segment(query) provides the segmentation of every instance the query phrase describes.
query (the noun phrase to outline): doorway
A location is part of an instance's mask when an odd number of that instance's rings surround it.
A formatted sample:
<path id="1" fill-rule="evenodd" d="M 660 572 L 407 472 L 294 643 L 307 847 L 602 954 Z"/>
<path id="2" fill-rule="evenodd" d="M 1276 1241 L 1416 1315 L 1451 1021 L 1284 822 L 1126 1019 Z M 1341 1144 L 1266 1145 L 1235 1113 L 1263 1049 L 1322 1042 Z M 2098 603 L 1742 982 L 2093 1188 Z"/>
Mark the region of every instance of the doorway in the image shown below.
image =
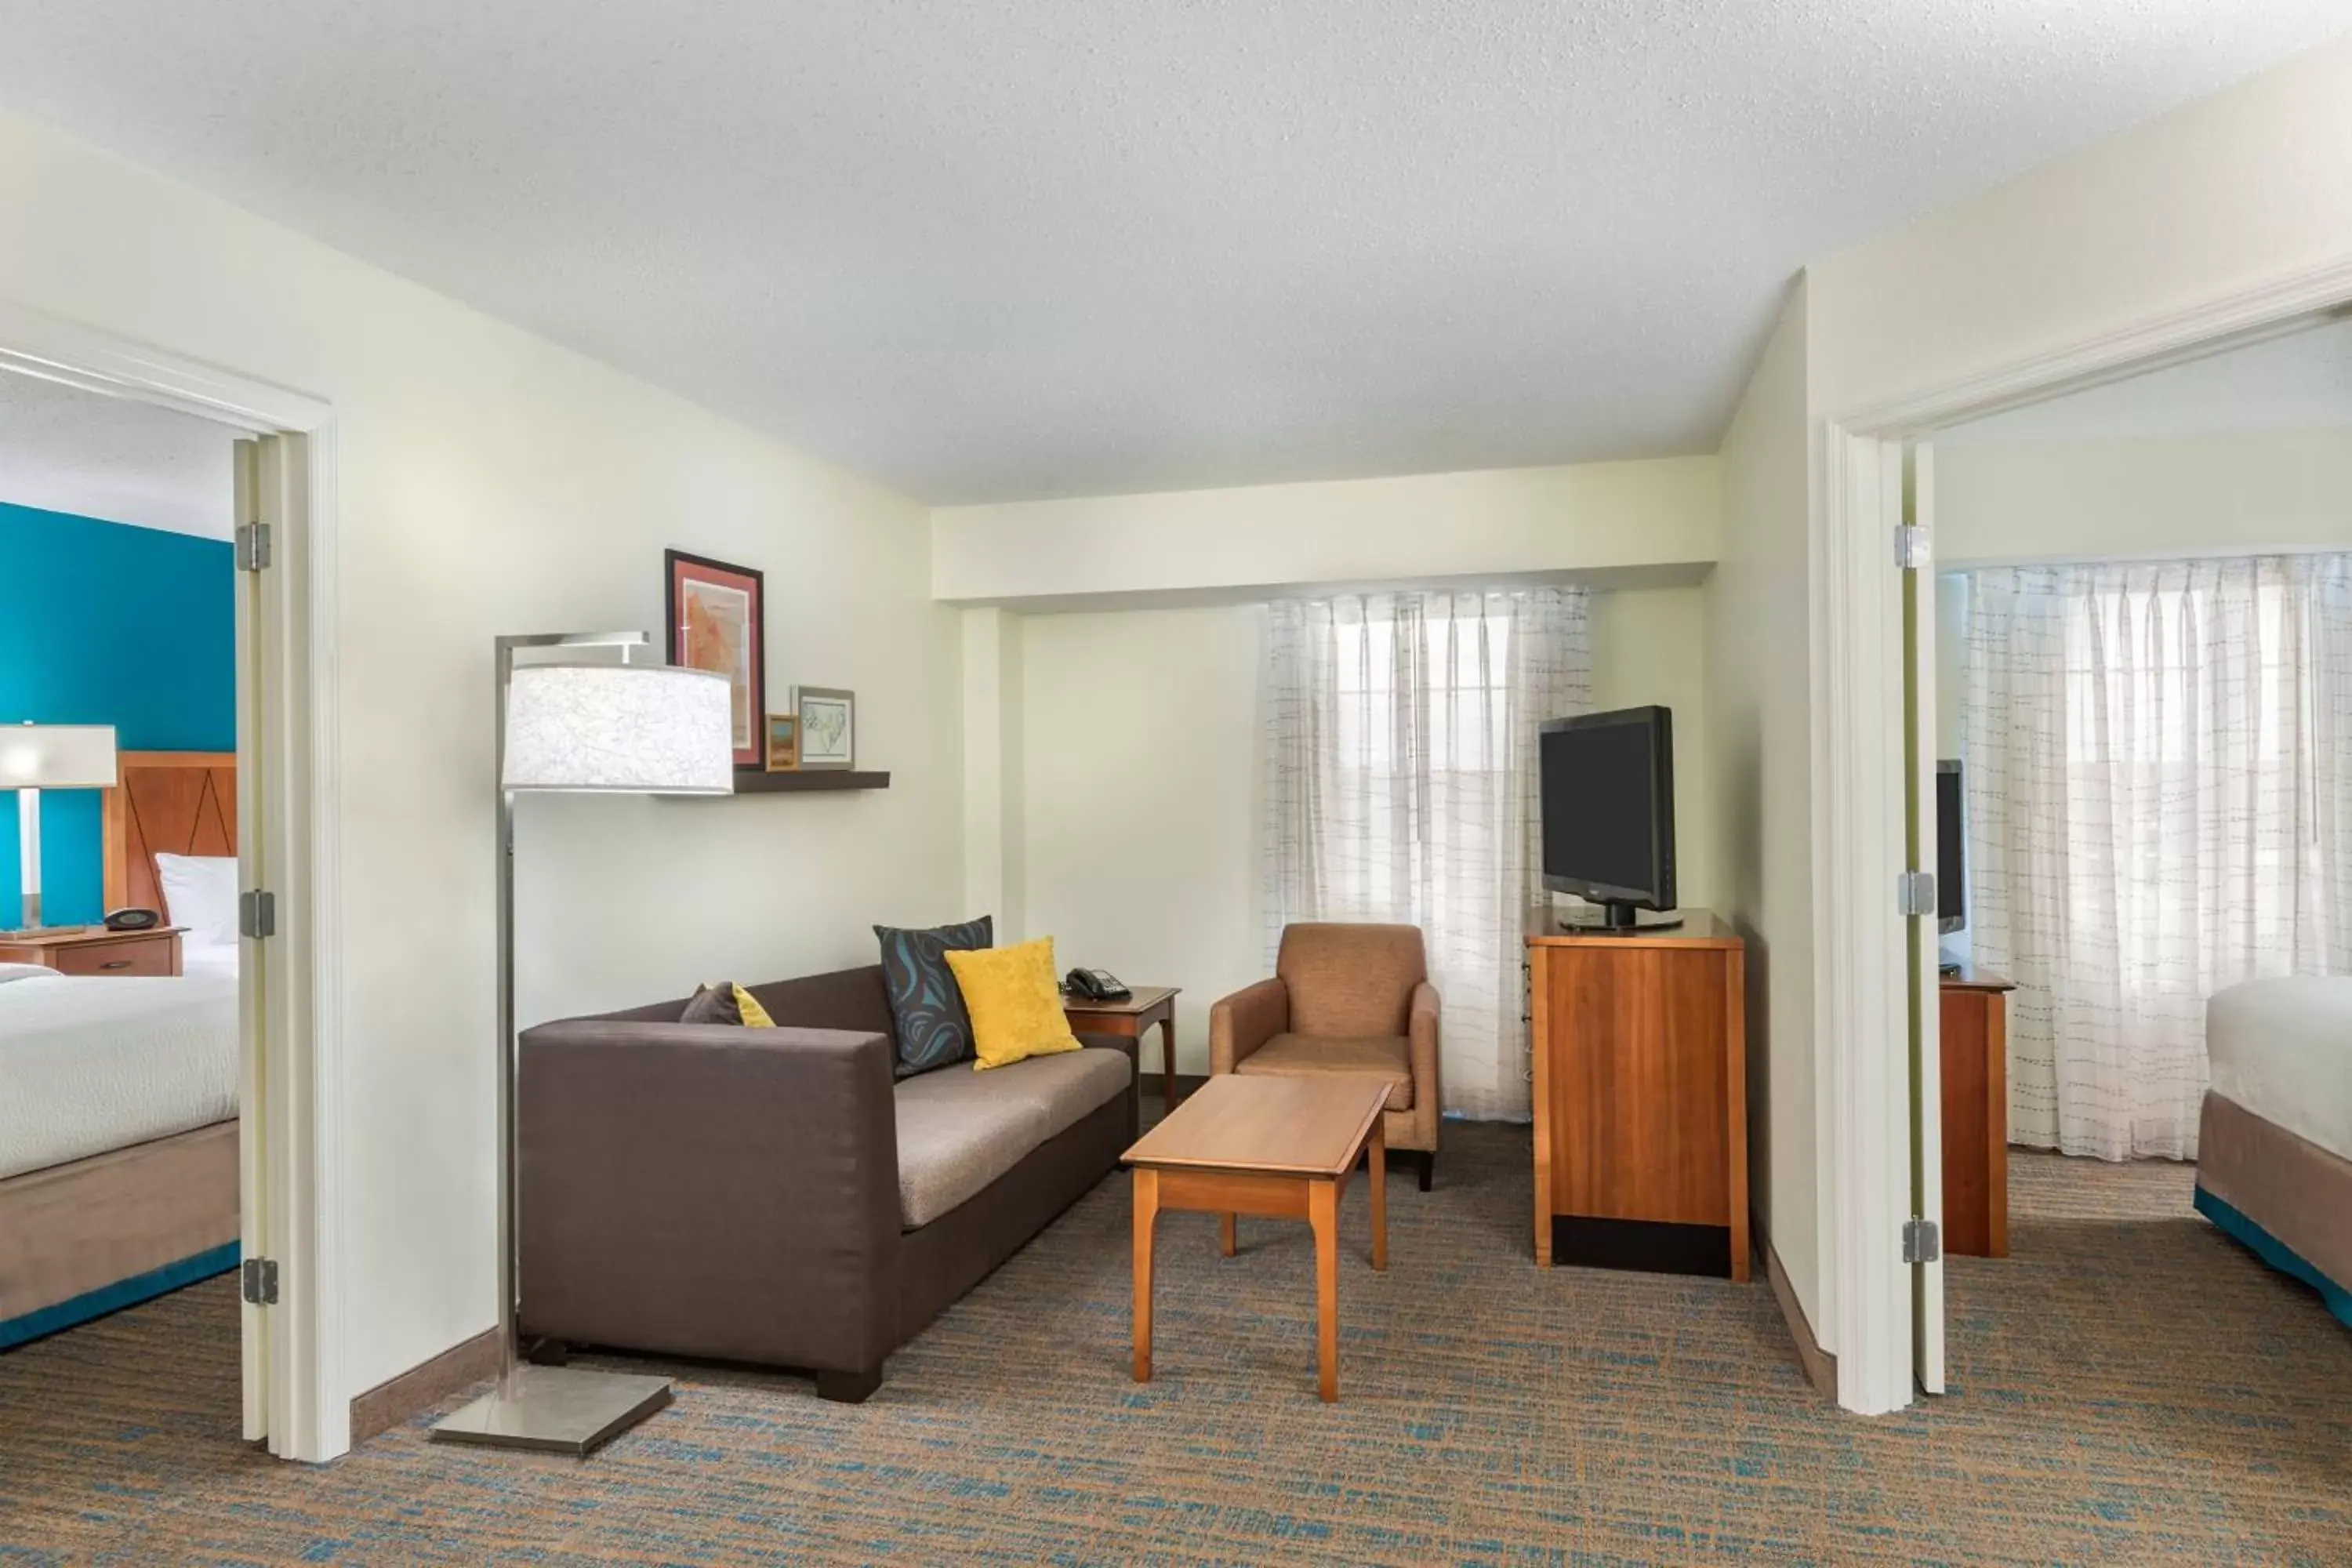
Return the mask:
<path id="1" fill-rule="evenodd" d="M 1853 700 L 1830 705 L 1829 794 L 1858 828 L 1834 895 L 1832 1009 L 1826 1044 L 1837 1092 L 1832 1155 L 1840 1173 L 1841 1304 L 1864 1331 L 1847 1342 L 1862 1352 L 1841 1398 L 1856 1410 L 1891 1409 L 1943 1387 L 1947 1173 L 1939 916 L 1924 883 L 1937 871 L 1937 685 L 1953 675 L 1948 638 L 1938 668 L 1937 620 L 1953 609 L 1951 584 L 1937 591 L 1953 453 L 1972 439 L 1965 426 L 2006 419 L 2013 435 L 2031 416 L 2055 428 L 2061 400 L 2100 389 L 2109 409 L 2146 401 L 2157 372 L 2210 384 L 2233 353 L 2292 353 L 2291 339 L 2322 342 L 2352 291 L 2352 279 L 2329 273 L 2249 305 L 2229 302 L 2116 339 L 1932 392 L 1828 426 L 1827 544 L 1847 568 L 1833 573 L 1823 616 L 1832 678 Z M 2194 542 L 2150 536 L 2117 554 L 2179 556 Z M 2239 535 L 2242 553 L 2296 542 Z M 1899 891 L 1893 920 L 1877 917 L 1890 884 Z M 1879 1051 L 1872 1040 L 1909 1041 L 1906 1053 Z"/>
<path id="2" fill-rule="evenodd" d="M 75 410 L 87 425 L 175 433 L 190 448 L 216 454 L 221 489 L 205 524 L 229 537 L 205 542 L 231 556 L 233 735 L 184 745 L 123 744 L 96 812 L 107 827 L 102 885 L 76 894 L 100 906 L 76 917 L 154 907 L 160 918 L 145 943 L 157 951 L 200 933 L 213 961 L 228 952 L 234 1090 L 230 1121 L 207 1120 L 203 1183 L 146 1171 L 164 1191 L 234 1179 L 221 1200 L 236 1235 L 226 1249 L 206 1246 L 86 1292 L 69 1311 L 99 1310 L 236 1264 L 244 1436 L 287 1458 L 325 1459 L 347 1447 L 347 1396 L 341 1384 L 334 1205 L 334 1066 L 332 663 L 332 419 L 328 405 L 0 302 L 0 378 L 17 403 Z M 136 658 L 143 627 L 108 615 L 102 594 L 87 616 L 89 636 L 118 639 Z M 79 466 L 85 486 L 131 466 L 86 451 Z M 159 508 L 205 488 L 154 482 L 147 500 Z M 149 1242 L 164 1251 L 195 1233 L 165 1225 Z M 136 510 L 137 498 L 116 496 L 97 510 Z M 106 1005 L 124 1006 L 133 989 L 126 977 Z M 155 1152 L 156 1139 L 140 1139 L 131 1163 Z M 94 730 L 111 722 L 95 711 L 84 716 Z"/>

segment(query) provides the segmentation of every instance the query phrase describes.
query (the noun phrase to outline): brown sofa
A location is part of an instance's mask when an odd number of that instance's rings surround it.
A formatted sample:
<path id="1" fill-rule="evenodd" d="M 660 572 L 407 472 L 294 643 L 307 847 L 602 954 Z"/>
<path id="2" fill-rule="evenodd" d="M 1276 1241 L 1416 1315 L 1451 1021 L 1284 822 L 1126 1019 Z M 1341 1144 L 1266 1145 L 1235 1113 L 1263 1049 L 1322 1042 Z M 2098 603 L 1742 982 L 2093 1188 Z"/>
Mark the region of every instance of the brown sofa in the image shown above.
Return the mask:
<path id="1" fill-rule="evenodd" d="M 1391 1156 L 1406 1151 L 1418 1165 L 1421 1190 L 1431 1187 L 1442 1111 L 1439 1064 L 1440 1002 L 1427 976 L 1422 931 L 1410 925 L 1353 923 L 1293 923 L 1284 929 L 1275 975 L 1214 1003 L 1210 1013 L 1211 1072 L 1217 1073 L 1299 1075 L 1359 1074 L 1381 1077 L 1390 1084 L 1382 1133 Z"/>
<path id="2" fill-rule="evenodd" d="M 686 1000 L 540 1026 L 520 1036 L 518 1097 L 520 1321 L 540 1355 L 587 1344 L 813 1371 L 824 1398 L 861 1401 L 878 1385 L 886 1359 L 1107 1174 L 1139 1130 L 1135 1041 L 1083 1036 L 1084 1048 L 978 1073 L 961 1065 L 893 1081 L 892 1026 L 879 967 L 868 967 L 749 987 L 779 1026 L 772 1029 L 677 1023 Z"/>

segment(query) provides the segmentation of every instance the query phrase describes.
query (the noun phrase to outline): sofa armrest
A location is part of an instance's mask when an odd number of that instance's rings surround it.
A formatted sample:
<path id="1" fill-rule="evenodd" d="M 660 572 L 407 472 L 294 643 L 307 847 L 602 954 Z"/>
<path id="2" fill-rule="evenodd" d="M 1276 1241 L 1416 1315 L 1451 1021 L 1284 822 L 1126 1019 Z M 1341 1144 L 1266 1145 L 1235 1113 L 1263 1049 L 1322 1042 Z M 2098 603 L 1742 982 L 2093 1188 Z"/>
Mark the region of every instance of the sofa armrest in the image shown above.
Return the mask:
<path id="1" fill-rule="evenodd" d="M 1429 1126 L 1433 1130 L 1437 1115 L 1442 1114 L 1443 1100 L 1439 1068 L 1441 1012 L 1439 993 L 1426 979 L 1416 984 L 1409 1000 L 1407 1022 L 1411 1069 L 1415 1087 L 1414 1106 L 1430 1108 Z"/>
<path id="2" fill-rule="evenodd" d="M 1287 1026 L 1289 1011 L 1287 987 L 1280 978 L 1270 978 L 1256 983 L 1213 1003 L 1210 1015 L 1210 1069 L 1213 1074 L 1234 1072 L 1241 1062 Z"/>
<path id="3" fill-rule="evenodd" d="M 877 1370 L 896 1342 L 900 1205 L 890 1039 L 877 1033 L 578 1019 L 533 1028 L 520 1037 L 518 1100 L 520 1316 L 532 1333 L 574 1342 L 839 1372 Z"/>

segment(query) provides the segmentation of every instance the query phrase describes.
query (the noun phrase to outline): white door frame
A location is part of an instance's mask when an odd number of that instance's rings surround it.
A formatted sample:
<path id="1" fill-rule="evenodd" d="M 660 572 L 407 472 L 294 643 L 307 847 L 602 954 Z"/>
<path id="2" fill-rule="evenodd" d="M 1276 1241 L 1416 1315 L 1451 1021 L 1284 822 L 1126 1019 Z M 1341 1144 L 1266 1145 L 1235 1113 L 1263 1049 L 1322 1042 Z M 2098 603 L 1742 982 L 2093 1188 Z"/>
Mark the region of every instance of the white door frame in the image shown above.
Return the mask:
<path id="1" fill-rule="evenodd" d="M 2065 346 L 1829 415 L 1822 426 L 1823 504 L 1815 536 L 1814 595 L 1822 611 L 1815 648 L 1817 825 L 1833 825 L 1817 851 L 1818 1036 L 1829 1082 L 1839 1402 L 1858 1414 L 1885 1413 L 1911 1403 L 1914 1383 L 1911 1276 L 1900 1255 L 1909 1183 L 1906 941 L 1894 899 L 1903 859 L 1901 581 L 1890 531 L 1900 520 L 1902 444 L 1956 422 L 2116 380 L 2296 329 L 2312 317 L 2352 303 L 2352 257 L 2290 273 Z"/>
<path id="2" fill-rule="evenodd" d="M 341 1204 L 341 1063 L 338 866 L 340 833 L 336 678 L 336 423 L 330 403 L 0 300 L 0 368 L 211 419 L 231 433 L 292 437 L 264 507 L 278 516 L 267 624 L 254 632 L 268 642 L 278 677 L 276 742 L 245 763 L 264 772 L 263 855 L 278 903 L 278 946 L 264 972 L 268 1016 L 281 1021 L 268 1054 L 266 1118 L 271 1135 L 265 1206 L 269 1254 L 279 1265 L 281 1305 L 271 1310 L 265 1414 L 269 1451 L 288 1459 L 325 1460 L 349 1448 L 349 1394 L 344 1383 Z"/>

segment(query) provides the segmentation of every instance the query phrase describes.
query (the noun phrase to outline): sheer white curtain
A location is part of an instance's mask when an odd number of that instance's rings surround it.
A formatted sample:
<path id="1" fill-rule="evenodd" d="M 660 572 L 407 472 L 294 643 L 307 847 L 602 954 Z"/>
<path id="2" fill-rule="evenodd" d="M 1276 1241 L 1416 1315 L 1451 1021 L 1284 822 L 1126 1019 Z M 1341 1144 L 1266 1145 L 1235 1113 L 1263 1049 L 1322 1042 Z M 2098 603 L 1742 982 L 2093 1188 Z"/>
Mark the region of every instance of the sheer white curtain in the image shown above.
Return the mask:
<path id="1" fill-rule="evenodd" d="M 2116 1161 L 2142 1155 L 2193 1159 L 2206 1070 L 2204 1003 L 2215 991 L 2253 975 L 2352 970 L 2352 555 L 2336 554 L 1981 571 L 1971 575 L 1962 719 L 1971 854 L 1971 930 L 1976 962 L 2016 982 L 2009 1019 L 2011 1140 Z"/>
<path id="2" fill-rule="evenodd" d="M 1394 921 L 1421 926 L 1443 1007 L 1441 1068 L 1448 1111 L 1480 1119 L 1526 1119 L 1530 1110 L 1521 963 L 1527 911 L 1542 900 L 1537 845 L 1536 732 L 1540 721 L 1590 708 L 1587 595 L 1580 588 L 1510 592 L 1361 595 L 1272 605 L 1264 709 L 1265 723 L 1263 858 L 1268 959 L 1285 923 L 1310 920 Z"/>

